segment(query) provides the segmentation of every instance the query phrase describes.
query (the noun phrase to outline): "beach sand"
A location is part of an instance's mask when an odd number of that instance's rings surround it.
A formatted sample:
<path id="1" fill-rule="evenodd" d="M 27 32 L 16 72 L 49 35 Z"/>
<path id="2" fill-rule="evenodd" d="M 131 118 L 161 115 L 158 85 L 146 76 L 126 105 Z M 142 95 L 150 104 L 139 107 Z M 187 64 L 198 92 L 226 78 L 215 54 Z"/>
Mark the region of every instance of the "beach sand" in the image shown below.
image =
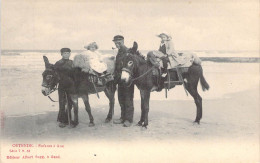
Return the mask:
<path id="1" fill-rule="evenodd" d="M 95 127 L 88 127 L 88 115 L 81 105 L 79 113 L 80 124 L 75 128 L 59 128 L 56 122 L 57 111 L 47 112 L 43 114 L 5 118 L 3 131 L 5 141 L 2 147 L 2 155 L 8 155 L 8 151 L 13 143 L 32 143 L 36 146 L 39 144 L 61 144 L 65 145 L 65 150 L 60 150 L 52 151 L 44 149 L 45 153 L 55 153 L 61 156 L 61 160 L 68 162 L 84 162 L 86 159 L 93 162 L 101 162 L 105 161 L 122 162 L 125 158 L 130 162 L 188 162 L 257 162 L 259 159 L 259 93 L 256 89 L 232 94 L 232 98 L 225 99 L 207 100 L 203 101 L 204 111 L 203 118 L 200 125 L 195 125 L 192 123 L 195 117 L 195 106 L 193 101 L 151 101 L 151 107 L 149 115 L 149 125 L 147 130 L 137 126 L 127 128 L 110 123 L 104 123 L 105 118 L 108 110 L 107 106 L 92 109 L 93 115 L 96 123 Z M 135 100 L 135 115 L 134 124 L 138 122 L 140 115 L 140 101 Z M 117 118 L 119 115 L 119 107 L 117 103 L 115 107 Z M 40 150 L 38 147 L 35 153 L 41 154 Z"/>

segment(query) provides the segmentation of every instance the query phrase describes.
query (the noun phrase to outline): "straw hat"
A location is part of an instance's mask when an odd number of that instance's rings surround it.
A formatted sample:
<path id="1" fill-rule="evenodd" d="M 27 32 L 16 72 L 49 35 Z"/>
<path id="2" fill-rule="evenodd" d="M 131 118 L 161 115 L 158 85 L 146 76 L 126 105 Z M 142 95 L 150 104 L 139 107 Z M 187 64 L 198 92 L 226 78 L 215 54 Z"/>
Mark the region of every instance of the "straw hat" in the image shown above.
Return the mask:
<path id="1" fill-rule="evenodd" d="M 160 33 L 162 34 L 156 35 L 161 38 L 162 36 L 166 36 L 169 40 L 173 38 L 168 34 L 164 33 Z"/>

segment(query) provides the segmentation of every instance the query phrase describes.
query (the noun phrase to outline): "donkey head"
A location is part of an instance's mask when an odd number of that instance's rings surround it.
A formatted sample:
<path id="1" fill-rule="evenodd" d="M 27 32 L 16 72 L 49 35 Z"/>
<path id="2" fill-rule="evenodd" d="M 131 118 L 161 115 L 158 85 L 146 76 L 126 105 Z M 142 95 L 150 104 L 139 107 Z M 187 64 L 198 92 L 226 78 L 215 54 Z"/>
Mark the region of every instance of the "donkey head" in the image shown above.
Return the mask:
<path id="1" fill-rule="evenodd" d="M 42 91 L 43 95 L 47 96 L 48 95 L 52 93 L 54 91 L 55 91 L 57 85 L 59 81 L 59 76 L 57 72 L 56 72 L 53 64 L 50 64 L 48 58 L 45 56 L 43 56 L 43 57 L 45 64 L 45 70 L 42 74 L 43 79 L 42 82 Z"/>
<path id="2" fill-rule="evenodd" d="M 125 83 L 126 84 L 128 84 L 130 81 L 135 75 L 139 65 L 140 65 L 140 55 L 138 51 L 137 52 L 138 46 L 138 45 L 135 41 L 133 44 L 133 47 L 128 50 L 126 55 L 123 60 L 123 66 L 122 70 L 121 81 Z"/>

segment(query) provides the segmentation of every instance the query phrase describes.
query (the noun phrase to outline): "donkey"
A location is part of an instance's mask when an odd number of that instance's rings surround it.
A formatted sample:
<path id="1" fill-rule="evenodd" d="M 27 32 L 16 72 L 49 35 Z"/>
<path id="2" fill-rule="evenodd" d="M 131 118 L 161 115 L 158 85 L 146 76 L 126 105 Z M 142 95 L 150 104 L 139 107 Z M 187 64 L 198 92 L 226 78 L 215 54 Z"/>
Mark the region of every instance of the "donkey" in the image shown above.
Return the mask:
<path id="1" fill-rule="evenodd" d="M 45 55 L 43 57 L 45 64 L 45 70 L 42 74 L 43 79 L 42 84 L 42 91 L 43 95 L 48 96 L 57 89 L 57 85 L 60 84 L 65 85 L 68 93 L 66 97 L 67 103 L 69 119 L 68 119 L 71 123 L 71 127 L 76 127 L 78 124 L 78 98 L 82 98 L 85 105 L 85 108 L 89 116 L 90 124 L 89 122 L 89 127 L 95 126 L 94 119 L 91 113 L 91 108 L 89 103 L 89 99 L 88 95 L 91 94 L 103 91 L 109 100 L 109 111 L 107 117 L 105 121 L 107 123 L 111 121 L 114 113 L 114 104 L 115 100 L 114 95 L 116 90 L 116 86 L 115 86 L 113 81 L 108 82 L 104 87 L 95 87 L 92 82 L 89 81 L 88 74 L 81 72 L 78 68 L 74 68 L 68 73 L 59 73 L 53 64 L 50 64 L 48 59 Z M 71 111 L 73 105 L 74 111 L 74 121 L 71 121 Z M 60 111 L 59 109 L 58 119 L 59 119 Z M 60 79 L 63 78 L 62 83 L 61 83 Z"/>
<path id="2" fill-rule="evenodd" d="M 146 128 L 148 124 L 148 116 L 149 108 L 150 94 L 154 87 L 156 87 L 153 76 L 152 71 L 155 67 L 150 63 L 145 60 L 145 57 L 140 54 L 137 50 L 138 46 L 135 41 L 133 46 L 127 53 L 126 57 L 124 58 L 121 79 L 126 85 L 130 85 L 132 83 L 136 84 L 136 85 L 140 91 L 141 97 L 141 116 L 140 120 L 137 125 L 142 126 Z M 197 90 L 198 83 L 199 79 L 202 86 L 203 91 L 209 89 L 209 86 L 205 79 L 203 75 L 203 70 L 201 65 L 192 64 L 189 68 L 187 73 L 182 73 L 182 76 L 185 82 L 184 83 L 185 88 L 194 99 L 197 109 L 197 114 L 194 123 L 200 124 L 200 121 L 202 117 L 202 99 Z M 177 75 L 173 76 L 174 80 L 177 80 Z"/>

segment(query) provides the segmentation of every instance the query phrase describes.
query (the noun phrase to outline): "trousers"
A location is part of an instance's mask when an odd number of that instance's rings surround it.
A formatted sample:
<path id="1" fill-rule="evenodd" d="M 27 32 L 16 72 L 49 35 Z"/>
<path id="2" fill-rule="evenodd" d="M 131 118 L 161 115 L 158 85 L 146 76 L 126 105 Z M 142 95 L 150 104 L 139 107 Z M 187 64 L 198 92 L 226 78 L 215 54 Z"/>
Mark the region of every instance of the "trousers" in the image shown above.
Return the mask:
<path id="1" fill-rule="evenodd" d="M 119 83 L 118 86 L 118 99 L 121 109 L 121 118 L 123 121 L 127 120 L 131 123 L 133 122 L 134 108 L 133 102 L 134 94 L 134 84 L 130 85 L 132 86 L 127 87 L 122 84 Z"/>
<path id="2" fill-rule="evenodd" d="M 60 89 L 59 87 L 58 91 L 59 101 L 59 111 L 57 121 L 63 123 L 68 123 L 68 109 L 71 109 L 72 107 L 72 102 L 70 97 L 68 93 L 68 91 L 67 93 L 64 89 Z M 66 107 L 67 105 L 67 109 Z"/>

